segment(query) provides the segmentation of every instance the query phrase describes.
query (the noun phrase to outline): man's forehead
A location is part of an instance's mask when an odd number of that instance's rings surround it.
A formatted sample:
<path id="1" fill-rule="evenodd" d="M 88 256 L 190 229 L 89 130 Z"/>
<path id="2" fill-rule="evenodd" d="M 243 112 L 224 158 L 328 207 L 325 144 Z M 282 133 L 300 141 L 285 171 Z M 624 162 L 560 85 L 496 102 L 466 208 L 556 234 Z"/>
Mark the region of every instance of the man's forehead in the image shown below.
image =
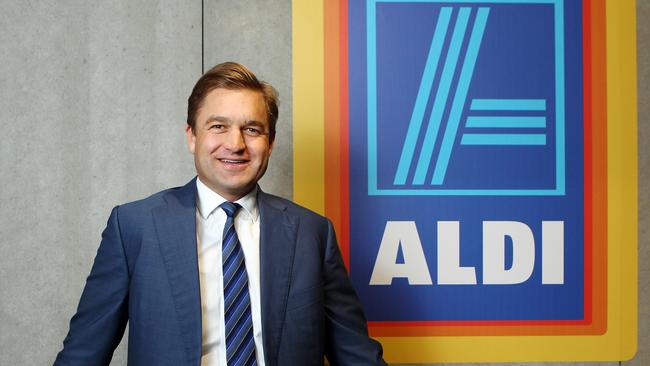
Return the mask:
<path id="1" fill-rule="evenodd" d="M 247 88 L 231 88 L 217 87 L 209 91 L 205 96 L 204 100 L 210 98 L 217 98 L 226 96 L 230 96 L 238 94 L 247 94 L 253 96 L 257 96 L 260 101 L 264 102 L 264 96 L 262 92 L 258 90 Z"/>
<path id="2" fill-rule="evenodd" d="M 215 88 L 206 95 L 200 106 L 198 115 L 204 117 L 200 119 L 207 123 L 212 120 L 233 121 L 257 121 L 261 123 L 267 123 L 267 113 L 265 101 L 262 93 L 258 91 L 244 88 L 238 89 Z M 244 100 L 247 98 L 254 98 L 254 103 L 249 100 Z M 244 98 L 243 102 L 240 98 Z M 213 110 L 218 107 L 218 110 Z"/>

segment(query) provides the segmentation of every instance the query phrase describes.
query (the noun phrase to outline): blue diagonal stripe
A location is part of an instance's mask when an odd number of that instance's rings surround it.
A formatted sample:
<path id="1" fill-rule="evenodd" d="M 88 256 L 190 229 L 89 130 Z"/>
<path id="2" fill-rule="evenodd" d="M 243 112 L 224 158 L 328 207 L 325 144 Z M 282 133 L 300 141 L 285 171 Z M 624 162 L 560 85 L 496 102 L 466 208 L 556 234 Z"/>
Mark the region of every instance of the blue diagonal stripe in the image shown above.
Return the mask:
<path id="1" fill-rule="evenodd" d="M 227 341 L 228 353 L 235 353 L 239 345 L 248 332 L 249 329 L 252 328 L 252 316 L 250 311 L 246 311 L 243 317 L 235 324 L 228 334 Z"/>
<path id="2" fill-rule="evenodd" d="M 223 266 L 223 273 L 224 283 L 225 287 L 227 287 L 235 273 L 241 272 L 242 268 L 245 274 L 245 267 L 243 264 L 245 260 L 243 255 L 234 255 L 225 262 Z"/>
<path id="3" fill-rule="evenodd" d="M 424 117 L 426 106 L 428 102 L 440 56 L 451 15 L 452 8 L 448 7 L 443 7 L 440 11 L 422 77 L 406 136 L 394 181 L 394 184 L 399 185 L 405 184 L 409 169 L 413 156 L 415 147 Z"/>
<path id="4" fill-rule="evenodd" d="M 246 292 L 243 292 L 239 297 L 237 302 L 233 303 L 234 307 L 235 308 L 231 307 L 226 314 L 225 318 L 226 328 L 230 330 L 225 336 L 229 336 L 233 329 L 235 324 L 239 322 L 243 316 L 250 312 L 250 299 Z"/>
<path id="5" fill-rule="evenodd" d="M 471 128 L 542 128 L 546 127 L 546 118 L 542 116 L 469 116 L 467 119 L 466 127 Z"/>
<path id="6" fill-rule="evenodd" d="M 237 351 L 243 340 L 247 338 L 248 333 L 252 330 L 252 323 L 251 312 L 249 311 L 246 315 L 236 327 L 234 334 L 231 334 L 227 339 L 227 353 L 229 354 L 229 358 L 233 356 Z"/>
<path id="7" fill-rule="evenodd" d="M 241 254 L 241 249 L 236 247 L 232 251 L 232 255 L 223 259 L 223 277 L 228 280 L 232 276 L 233 272 L 237 270 L 240 266 L 243 267 L 245 266 L 245 259 L 242 253 Z M 232 266 L 234 262 L 234 267 Z M 241 264 L 244 263 L 244 265 Z"/>
<path id="8" fill-rule="evenodd" d="M 241 266 L 228 273 L 228 277 L 224 276 L 224 291 L 227 297 L 232 295 L 237 297 L 237 293 L 243 288 L 247 288 L 248 284 L 248 279 L 246 269 Z M 228 298 L 225 299 L 228 300 Z"/>
<path id="9" fill-rule="evenodd" d="M 233 353 L 228 360 L 228 366 L 245 366 L 255 364 L 254 360 L 250 360 L 255 351 L 255 347 L 253 338 L 252 336 L 247 338 L 245 342 L 239 346 L 237 352 Z M 252 329 L 249 331 L 252 332 Z M 253 363 L 250 362 L 253 361 Z"/>
<path id="10" fill-rule="evenodd" d="M 489 8 L 481 7 L 478 11 L 471 34 L 466 55 L 451 109 L 448 122 L 443 139 L 440 151 L 436 163 L 432 180 L 432 184 L 439 185 L 443 182 L 460 121 L 461 114 L 466 101 L 467 93 L 473 72 L 489 13 Z"/>
<path id="11" fill-rule="evenodd" d="M 230 260 L 231 257 L 233 253 L 238 247 L 239 245 L 234 234 L 234 231 L 231 232 L 233 233 L 229 232 L 223 240 L 223 251 L 222 255 L 224 259 L 223 260 L 224 264 L 225 263 Z"/>
<path id="12" fill-rule="evenodd" d="M 229 306 L 226 313 L 226 311 L 224 312 L 224 316 L 226 328 L 226 336 L 229 336 L 231 332 L 234 325 L 237 324 L 241 317 L 250 311 L 250 298 L 247 291 L 243 291 L 238 294 L 237 301 L 233 301 Z"/>
<path id="13" fill-rule="evenodd" d="M 413 184 L 420 185 L 424 183 L 425 177 L 429 167 L 434 147 L 451 87 L 451 83 L 457 66 L 461 47 L 464 38 L 471 9 L 467 7 L 462 7 L 459 12 L 454 29 L 449 49 L 436 95 L 429 122 L 416 168 Z"/>
<path id="14" fill-rule="evenodd" d="M 248 289 L 248 279 L 244 269 L 242 274 L 240 269 L 237 272 L 237 276 L 233 276 L 233 279 L 228 284 L 224 286 L 224 290 L 227 295 L 225 301 L 225 306 L 226 312 L 231 303 L 238 297 L 241 292 L 248 292 L 243 290 Z"/>

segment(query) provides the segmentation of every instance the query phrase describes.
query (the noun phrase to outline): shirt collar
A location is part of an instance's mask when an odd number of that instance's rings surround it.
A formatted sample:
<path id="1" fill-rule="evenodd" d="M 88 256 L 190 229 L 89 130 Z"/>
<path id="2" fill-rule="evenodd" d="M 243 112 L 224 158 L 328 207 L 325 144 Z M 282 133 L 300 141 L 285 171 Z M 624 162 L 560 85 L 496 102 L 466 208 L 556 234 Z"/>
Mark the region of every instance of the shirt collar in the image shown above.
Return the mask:
<path id="1" fill-rule="evenodd" d="M 207 219 L 226 199 L 215 192 L 208 187 L 197 177 L 196 181 L 197 191 L 197 198 L 198 202 L 197 207 L 202 218 Z M 242 211 L 254 221 L 258 219 L 257 195 L 258 187 L 256 186 L 253 190 L 246 195 L 235 202 L 242 206 Z"/>

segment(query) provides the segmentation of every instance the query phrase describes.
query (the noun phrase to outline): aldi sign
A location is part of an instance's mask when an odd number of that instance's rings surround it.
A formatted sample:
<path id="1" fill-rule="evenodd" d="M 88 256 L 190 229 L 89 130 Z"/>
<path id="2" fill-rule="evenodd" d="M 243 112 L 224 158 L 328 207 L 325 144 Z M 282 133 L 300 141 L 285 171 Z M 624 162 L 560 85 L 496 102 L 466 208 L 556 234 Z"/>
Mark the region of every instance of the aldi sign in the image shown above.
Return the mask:
<path id="1" fill-rule="evenodd" d="M 604 42 L 608 19 L 621 19 L 625 6 L 606 8 L 604 1 L 519 0 L 392 0 L 340 1 L 322 3 L 324 62 L 321 104 L 311 105 L 310 112 L 323 110 L 322 127 L 301 125 L 301 105 L 310 103 L 302 93 L 294 98 L 295 198 L 330 217 L 336 226 L 343 255 L 366 312 L 371 334 L 382 339 L 390 362 L 483 362 L 492 361 L 621 360 L 634 354 L 636 329 L 612 313 L 636 311 L 635 276 L 623 273 L 618 258 L 636 258 L 633 249 L 611 235 L 618 230 L 631 236 L 630 220 L 618 227 L 611 213 L 615 206 L 625 213 L 632 207 L 608 201 L 612 180 L 611 163 L 631 158 L 629 145 L 619 147 L 610 141 L 618 132 L 633 145 L 637 136 L 607 127 L 623 118 L 612 114 L 624 101 L 608 95 L 608 52 Z M 294 95 L 300 92 L 301 58 L 299 38 L 294 36 Z M 611 286 L 618 288 L 624 281 L 628 302 L 613 304 Z M 313 137 L 314 131 L 323 136 L 321 144 L 300 142 Z M 630 181 L 628 201 L 636 203 L 635 183 Z M 310 7 L 294 3 L 294 18 Z M 322 161 L 322 176 L 312 171 L 314 161 Z M 634 79 L 634 75 L 618 75 L 623 80 Z M 580 351 L 586 343 L 593 353 Z"/>
<path id="2" fill-rule="evenodd" d="M 369 320 L 379 326 L 403 321 L 415 326 L 435 326 L 437 322 L 489 321 L 493 323 L 524 322 L 584 321 L 585 312 L 585 280 L 591 280 L 590 273 L 585 273 L 584 202 L 584 145 L 581 28 L 564 29 L 565 14 L 580 23 L 581 7 L 576 1 L 565 10 L 561 0 L 544 3 L 516 2 L 372 2 L 351 4 L 349 23 L 367 31 L 350 34 L 350 79 L 350 108 L 350 149 L 350 243 L 367 243 L 350 246 L 352 278 L 364 302 Z"/>

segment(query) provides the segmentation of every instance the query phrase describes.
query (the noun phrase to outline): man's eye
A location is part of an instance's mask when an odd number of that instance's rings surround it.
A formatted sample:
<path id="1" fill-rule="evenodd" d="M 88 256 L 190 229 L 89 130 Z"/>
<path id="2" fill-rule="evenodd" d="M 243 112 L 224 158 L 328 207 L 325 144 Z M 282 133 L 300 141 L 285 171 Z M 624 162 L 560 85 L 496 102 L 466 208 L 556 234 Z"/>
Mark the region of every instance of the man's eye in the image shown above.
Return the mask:
<path id="1" fill-rule="evenodd" d="M 252 127 L 247 127 L 243 129 L 244 134 L 249 135 L 247 136 L 252 136 L 256 137 L 262 135 L 262 131 L 256 128 Z"/>
<path id="2" fill-rule="evenodd" d="M 222 131 L 225 130 L 226 127 L 222 124 L 214 124 L 210 126 L 209 129 L 218 131 Z"/>

